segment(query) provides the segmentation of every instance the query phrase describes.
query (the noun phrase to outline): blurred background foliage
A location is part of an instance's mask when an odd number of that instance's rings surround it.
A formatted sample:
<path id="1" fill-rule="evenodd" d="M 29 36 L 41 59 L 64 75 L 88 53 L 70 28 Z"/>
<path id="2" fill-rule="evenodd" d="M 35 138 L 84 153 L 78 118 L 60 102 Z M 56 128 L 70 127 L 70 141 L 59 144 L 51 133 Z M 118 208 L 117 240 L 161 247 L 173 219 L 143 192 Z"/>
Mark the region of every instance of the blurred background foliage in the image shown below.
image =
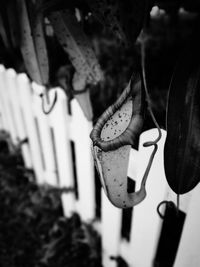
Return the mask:
<path id="1" fill-rule="evenodd" d="M 83 223 L 78 214 L 74 214 L 69 218 L 65 218 L 63 214 L 60 196 L 63 190 L 45 185 L 40 187 L 34 182 L 34 178 L 31 172 L 24 169 L 22 160 L 20 150 L 10 152 L 8 138 L 5 138 L 5 133 L 0 133 L 0 208 L 1 212 L 0 221 L 0 262 L 2 267 L 23 267 L 27 266 L 34 267 L 61 267 L 65 266 L 72 267 L 101 267 L 101 245 L 99 236 L 90 224 Z"/>

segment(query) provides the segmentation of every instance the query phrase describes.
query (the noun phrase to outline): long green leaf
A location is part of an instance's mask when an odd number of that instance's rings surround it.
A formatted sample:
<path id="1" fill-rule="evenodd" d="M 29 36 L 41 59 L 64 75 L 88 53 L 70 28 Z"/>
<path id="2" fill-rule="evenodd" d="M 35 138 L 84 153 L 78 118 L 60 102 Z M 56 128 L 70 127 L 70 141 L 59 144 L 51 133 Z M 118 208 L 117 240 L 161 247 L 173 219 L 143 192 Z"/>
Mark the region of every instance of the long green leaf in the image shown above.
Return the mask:
<path id="1" fill-rule="evenodd" d="M 173 191 L 178 194 L 182 194 L 188 192 L 196 186 L 200 180 L 200 58 L 199 43 L 193 41 L 182 54 L 172 79 L 168 101 L 167 122 L 167 137 L 164 152 L 164 162 L 166 177 L 169 184 Z"/>

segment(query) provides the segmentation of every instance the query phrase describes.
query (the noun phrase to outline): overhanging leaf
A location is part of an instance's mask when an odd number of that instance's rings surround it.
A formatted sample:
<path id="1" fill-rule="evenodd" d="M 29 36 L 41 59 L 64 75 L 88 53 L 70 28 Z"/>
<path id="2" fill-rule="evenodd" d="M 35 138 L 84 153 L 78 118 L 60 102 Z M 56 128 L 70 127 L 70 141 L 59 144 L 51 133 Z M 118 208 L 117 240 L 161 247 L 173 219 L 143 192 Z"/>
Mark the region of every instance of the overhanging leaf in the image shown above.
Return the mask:
<path id="1" fill-rule="evenodd" d="M 20 21 L 19 20 L 20 28 L 20 47 L 24 62 L 27 71 L 31 78 L 39 84 L 42 84 L 41 76 L 40 74 L 39 67 L 36 54 L 34 43 L 33 41 L 31 27 L 29 18 L 28 13 L 26 2 L 25 0 L 17 0 L 17 3 L 18 11 L 20 15 L 19 17 Z"/>
<path id="2" fill-rule="evenodd" d="M 44 17 L 42 11 L 37 7 L 42 4 L 43 0 L 39 0 L 38 2 L 37 0 L 37 5 L 35 4 L 30 5 L 31 8 L 30 13 L 32 10 L 33 15 L 33 19 L 32 32 L 34 44 L 35 46 L 36 54 L 39 66 L 42 83 L 43 85 L 47 85 L 49 82 L 49 64 L 47 48 L 46 43 L 46 39 L 44 25 Z M 29 4 L 31 3 L 30 1 Z"/>
<path id="3" fill-rule="evenodd" d="M 170 187 L 178 194 L 186 193 L 195 187 L 200 180 L 200 57 L 199 44 L 195 39 L 186 49 L 182 54 L 172 79 L 168 101 L 167 122 L 167 137 L 164 150 L 164 162 L 166 177 Z"/>
<path id="4" fill-rule="evenodd" d="M 63 48 L 68 54 L 72 64 L 78 73 L 87 77 L 87 82 L 93 84 L 98 83 L 102 78 L 102 72 L 97 59 L 92 48 L 88 39 L 84 33 L 79 22 L 77 20 L 75 16 L 72 11 L 68 10 L 61 11 L 51 12 L 49 16 L 50 21 L 52 24 L 56 35 L 59 41 Z"/>

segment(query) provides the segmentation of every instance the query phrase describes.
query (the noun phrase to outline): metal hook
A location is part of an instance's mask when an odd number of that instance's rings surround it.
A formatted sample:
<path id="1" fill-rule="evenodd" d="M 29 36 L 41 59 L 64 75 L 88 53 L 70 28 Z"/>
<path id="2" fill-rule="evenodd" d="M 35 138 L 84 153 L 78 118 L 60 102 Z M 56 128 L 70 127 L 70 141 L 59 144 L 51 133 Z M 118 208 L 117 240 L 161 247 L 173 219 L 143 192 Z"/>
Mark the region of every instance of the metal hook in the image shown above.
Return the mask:
<path id="1" fill-rule="evenodd" d="M 158 205 L 157 208 L 157 212 L 161 219 L 164 219 L 165 217 L 166 216 L 162 214 L 160 210 L 160 207 L 164 204 L 166 204 L 166 206 L 169 206 L 173 208 L 176 208 L 175 204 L 171 201 L 163 200 L 165 201 L 161 201 Z"/>
<path id="2" fill-rule="evenodd" d="M 54 99 L 50 108 L 48 109 L 50 110 L 45 110 L 45 109 L 44 105 L 45 107 L 44 101 L 45 103 L 44 98 L 44 93 L 40 95 L 42 100 L 42 109 L 43 113 L 47 115 L 50 114 L 50 113 L 53 109 L 57 101 L 57 91 L 55 91 L 55 94 Z M 47 99 L 49 99 L 48 92 L 45 94 L 47 95 Z"/>

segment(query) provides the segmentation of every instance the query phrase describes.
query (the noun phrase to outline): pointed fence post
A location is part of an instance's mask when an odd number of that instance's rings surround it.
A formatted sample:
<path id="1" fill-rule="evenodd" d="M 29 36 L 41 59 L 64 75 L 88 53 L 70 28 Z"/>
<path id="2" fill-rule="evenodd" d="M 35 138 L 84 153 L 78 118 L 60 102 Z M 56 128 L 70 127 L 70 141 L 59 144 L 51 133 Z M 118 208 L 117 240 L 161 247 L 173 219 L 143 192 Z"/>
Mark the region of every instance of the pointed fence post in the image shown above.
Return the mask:
<path id="1" fill-rule="evenodd" d="M 60 187 L 68 189 L 74 189 L 73 163 L 71 150 L 69 134 L 70 122 L 70 118 L 67 112 L 67 98 L 64 92 L 61 88 L 55 88 L 49 91 L 50 102 L 52 102 L 57 91 L 57 101 L 53 109 L 49 115 L 51 126 L 53 130 L 55 140 L 56 156 L 58 169 L 59 183 Z M 65 216 L 70 216 L 75 210 L 75 195 L 74 191 L 68 191 L 70 192 L 63 193 L 62 196 L 63 207 Z"/>
<path id="2" fill-rule="evenodd" d="M 6 125 L 6 129 L 10 134 L 13 142 L 16 144 L 18 140 L 17 139 L 17 134 L 16 130 L 14 126 L 15 121 L 14 123 L 13 113 L 9 97 L 8 92 L 6 75 L 6 71 L 3 65 L 0 65 L 0 93 L 1 103 L 3 108 L 5 119 Z"/>
<path id="3" fill-rule="evenodd" d="M 83 220 L 88 221 L 86 220 L 91 220 L 95 218 L 95 184 L 94 169 L 94 165 L 91 150 L 91 141 L 89 136 L 92 129 L 92 122 L 89 122 L 84 115 L 76 99 L 71 102 L 72 111 L 71 132 L 71 138 L 74 142 L 75 149 L 76 169 L 77 174 L 78 194 L 79 198 L 77 204 L 77 208 Z"/>
<path id="4" fill-rule="evenodd" d="M 40 143 L 38 135 L 36 126 L 35 119 L 32 108 L 32 94 L 30 82 L 26 74 L 19 74 L 17 78 L 18 88 L 19 95 L 22 106 L 23 117 L 24 119 L 26 130 L 28 135 L 28 139 L 30 147 L 33 166 L 35 173 L 36 177 L 36 181 L 40 184 L 44 183 L 44 173 L 42 163 L 42 157 L 40 147 Z"/>
<path id="5" fill-rule="evenodd" d="M 14 122 L 15 120 L 15 124 L 18 140 L 19 142 L 24 140 L 27 138 L 27 134 L 25 128 L 23 119 L 21 105 L 18 91 L 17 80 L 16 82 L 17 75 L 14 69 L 8 69 L 6 72 L 6 81 L 9 99 L 12 107 Z M 29 143 L 24 143 L 21 148 L 24 161 L 25 167 L 30 168 L 32 168 L 32 161 L 30 152 L 30 148 L 28 144 Z"/>

